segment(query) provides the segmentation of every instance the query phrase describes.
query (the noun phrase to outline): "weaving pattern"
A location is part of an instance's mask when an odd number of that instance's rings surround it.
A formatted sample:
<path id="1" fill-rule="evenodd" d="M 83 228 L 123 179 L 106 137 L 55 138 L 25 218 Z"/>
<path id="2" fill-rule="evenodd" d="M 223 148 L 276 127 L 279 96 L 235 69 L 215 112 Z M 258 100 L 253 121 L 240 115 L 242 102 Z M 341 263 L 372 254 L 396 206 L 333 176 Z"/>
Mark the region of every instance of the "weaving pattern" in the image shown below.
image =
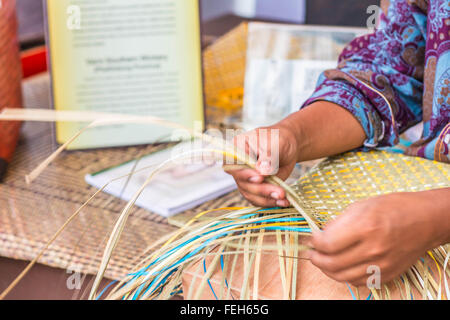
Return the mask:
<path id="1" fill-rule="evenodd" d="M 413 192 L 448 187 L 450 186 L 450 165 L 415 157 L 410 157 L 395 153 L 391 153 L 384 151 L 364 153 L 366 152 L 349 153 L 343 156 L 334 157 L 320 164 L 307 175 L 301 178 L 293 187 L 303 201 L 303 208 L 309 212 L 319 221 L 325 222 L 339 214 L 351 203 L 368 198 L 395 192 Z"/>
<path id="2" fill-rule="evenodd" d="M 215 106 L 220 103 L 221 97 L 226 96 L 227 92 L 239 89 L 243 90 L 244 84 L 246 59 L 247 39 L 247 24 L 243 23 L 232 30 L 209 46 L 203 53 L 204 79 L 205 100 L 207 105 L 211 106 Z"/>

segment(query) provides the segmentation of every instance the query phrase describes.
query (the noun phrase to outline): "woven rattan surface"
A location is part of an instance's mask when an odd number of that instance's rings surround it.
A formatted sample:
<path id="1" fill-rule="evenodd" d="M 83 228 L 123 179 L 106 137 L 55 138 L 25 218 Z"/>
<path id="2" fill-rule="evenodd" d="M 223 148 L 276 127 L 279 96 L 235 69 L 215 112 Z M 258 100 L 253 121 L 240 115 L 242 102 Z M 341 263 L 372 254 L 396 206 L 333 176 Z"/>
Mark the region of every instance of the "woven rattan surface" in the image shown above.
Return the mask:
<path id="1" fill-rule="evenodd" d="M 326 221 L 341 213 L 350 204 L 356 201 L 384 194 L 396 192 L 413 192 L 450 187 L 450 165 L 444 163 L 432 161 L 416 157 L 410 157 L 395 153 L 383 151 L 375 151 L 370 153 L 360 152 L 350 153 L 332 158 L 321 163 L 300 179 L 294 187 L 302 201 L 302 207 L 320 221 Z"/>
<path id="2" fill-rule="evenodd" d="M 246 59 L 247 45 L 247 23 L 242 23 L 216 41 L 203 52 L 203 59 L 205 82 L 204 89 L 206 102 L 210 105 L 215 105 L 223 90 L 231 90 L 244 87 Z"/>

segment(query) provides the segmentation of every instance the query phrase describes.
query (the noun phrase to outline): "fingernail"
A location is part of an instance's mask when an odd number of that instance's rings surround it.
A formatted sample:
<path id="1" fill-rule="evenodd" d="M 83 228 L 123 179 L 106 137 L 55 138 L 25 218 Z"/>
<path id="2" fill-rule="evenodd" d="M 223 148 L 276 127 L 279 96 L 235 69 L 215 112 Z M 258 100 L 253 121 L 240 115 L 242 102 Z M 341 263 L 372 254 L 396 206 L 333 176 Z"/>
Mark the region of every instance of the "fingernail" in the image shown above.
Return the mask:
<path id="1" fill-rule="evenodd" d="M 258 165 L 260 166 L 258 166 L 260 170 L 264 173 L 270 173 L 271 171 L 271 165 L 269 161 L 263 161 Z"/>
<path id="2" fill-rule="evenodd" d="M 259 183 L 260 181 L 260 177 L 258 176 L 254 176 L 250 178 L 249 181 L 253 183 Z"/>
<path id="3" fill-rule="evenodd" d="M 276 200 L 280 199 L 280 195 L 278 193 L 274 192 L 272 194 L 271 192 L 271 197 Z"/>
<path id="4" fill-rule="evenodd" d="M 287 207 L 289 204 L 288 205 L 287 201 L 283 200 L 279 200 L 276 202 L 277 206 L 282 207 Z"/>

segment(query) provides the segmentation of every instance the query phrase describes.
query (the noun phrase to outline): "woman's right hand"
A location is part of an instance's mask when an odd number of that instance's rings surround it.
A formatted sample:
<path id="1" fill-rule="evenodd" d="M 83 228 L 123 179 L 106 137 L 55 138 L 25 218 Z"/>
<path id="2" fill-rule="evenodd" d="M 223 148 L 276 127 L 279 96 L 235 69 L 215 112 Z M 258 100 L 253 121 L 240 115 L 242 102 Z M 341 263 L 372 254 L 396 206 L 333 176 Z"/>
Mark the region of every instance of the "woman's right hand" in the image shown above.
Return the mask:
<path id="1" fill-rule="evenodd" d="M 317 159 L 345 152 L 362 146 L 367 137 L 358 119 L 348 111 L 337 104 L 325 101 L 318 101 L 292 114 L 274 126 L 254 130 L 235 138 L 235 142 L 238 148 L 246 151 L 258 159 L 256 169 L 230 170 L 226 169 L 235 179 L 242 194 L 254 205 L 264 207 L 271 207 L 276 206 L 285 207 L 290 205 L 286 197 L 285 191 L 280 187 L 274 186 L 264 181 L 267 176 L 275 175 L 284 180 L 288 178 L 297 162 Z M 278 137 L 276 138 L 273 142 L 271 137 Z"/>
<path id="2" fill-rule="evenodd" d="M 256 129 L 247 133 L 235 137 L 234 142 L 239 149 L 244 151 L 257 159 L 256 169 L 238 169 L 234 170 L 226 168 L 226 172 L 233 176 L 242 195 L 255 206 L 262 207 L 287 207 L 291 205 L 286 198 L 286 193 L 281 187 L 270 184 L 265 181 L 265 177 L 275 175 L 285 181 L 289 176 L 297 163 L 298 145 L 296 136 L 289 128 L 283 125 L 276 126 Z"/>

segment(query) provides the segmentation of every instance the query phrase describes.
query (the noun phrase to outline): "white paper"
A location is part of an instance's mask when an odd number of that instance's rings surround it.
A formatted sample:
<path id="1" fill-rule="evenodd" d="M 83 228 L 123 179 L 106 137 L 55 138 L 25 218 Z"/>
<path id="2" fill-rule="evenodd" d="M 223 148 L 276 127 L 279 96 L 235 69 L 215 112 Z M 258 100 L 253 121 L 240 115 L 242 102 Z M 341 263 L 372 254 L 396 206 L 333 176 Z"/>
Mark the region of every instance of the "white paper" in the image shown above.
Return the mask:
<path id="1" fill-rule="evenodd" d="M 245 124 L 251 126 L 245 129 L 252 129 L 258 126 L 266 126 L 271 125 L 298 110 L 302 102 L 306 100 L 311 96 L 315 89 L 318 78 L 323 71 L 327 69 L 336 68 L 337 62 L 333 60 L 308 60 L 254 59 L 249 62 L 247 67 L 246 90 L 246 94 L 244 98 L 244 104 L 246 107 L 244 111 Z"/>
<path id="2" fill-rule="evenodd" d="M 258 127 L 272 125 L 299 109 L 302 104 L 311 96 L 314 91 L 320 74 L 325 70 L 336 68 L 338 57 L 345 45 L 356 37 L 364 34 L 368 30 L 360 28 L 349 28 L 285 25 L 266 23 L 249 23 L 247 61 L 245 84 L 243 116 L 243 129 L 250 130 Z"/>
<path id="3" fill-rule="evenodd" d="M 236 189 L 236 185 L 232 177 L 224 172 L 221 165 L 211 161 L 204 163 L 197 161 L 186 161 L 185 165 L 178 161 L 167 169 L 157 174 L 138 199 L 136 205 L 165 217 L 169 217 L 197 206 L 205 202 L 221 196 Z M 150 174 L 154 171 L 156 166 L 177 154 L 177 150 L 187 150 L 190 146 L 191 142 L 184 142 L 183 145 L 178 145 L 174 148 L 166 149 L 142 158 L 138 162 L 135 171 L 150 166 L 154 167 L 134 173 L 126 186 L 127 178 L 123 178 L 108 185 L 104 191 L 123 200 L 129 201 L 144 183 Z M 96 174 L 88 175 L 84 178 L 88 184 L 100 188 L 113 179 L 129 174 L 137 162 L 133 161 Z"/>

